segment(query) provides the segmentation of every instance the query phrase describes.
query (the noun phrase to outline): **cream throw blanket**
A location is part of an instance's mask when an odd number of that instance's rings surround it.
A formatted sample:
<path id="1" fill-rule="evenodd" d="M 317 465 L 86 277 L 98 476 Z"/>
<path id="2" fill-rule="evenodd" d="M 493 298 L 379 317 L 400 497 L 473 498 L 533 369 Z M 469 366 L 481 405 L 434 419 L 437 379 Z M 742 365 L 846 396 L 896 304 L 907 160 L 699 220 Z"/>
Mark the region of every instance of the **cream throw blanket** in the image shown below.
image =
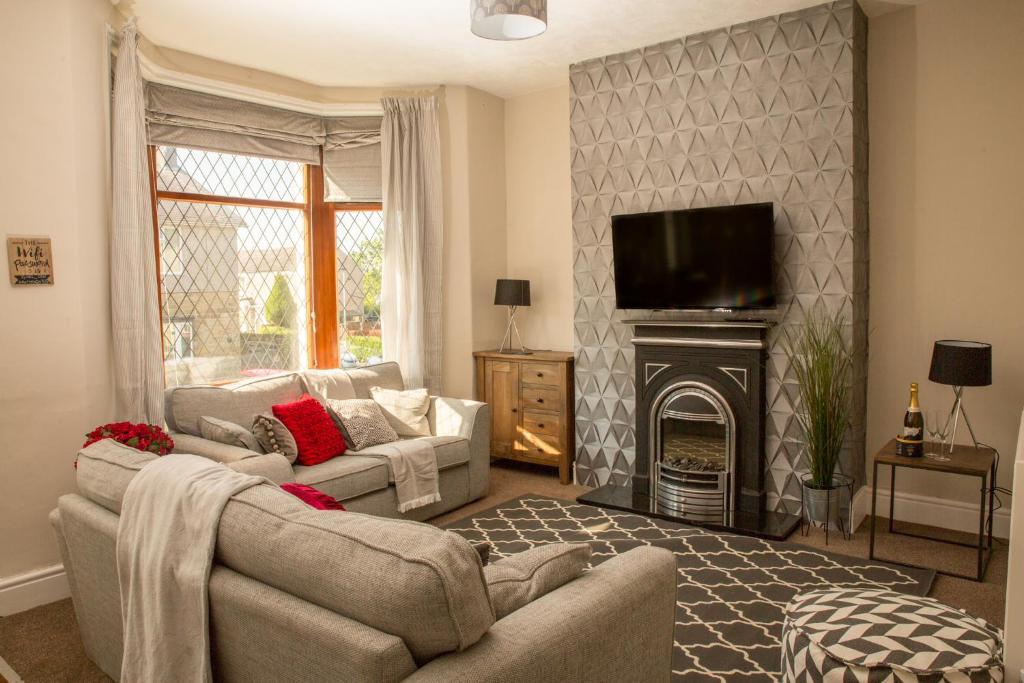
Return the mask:
<path id="1" fill-rule="evenodd" d="M 208 582 L 221 512 L 230 497 L 252 486 L 269 481 L 261 477 L 241 474 L 211 460 L 194 455 L 170 454 L 143 467 L 129 485 L 124 496 L 117 534 L 116 551 L 124 637 L 121 683 L 206 683 L 212 680 L 209 653 L 208 608 Z"/>
<path id="2" fill-rule="evenodd" d="M 436 455 L 432 445 L 422 440 L 410 439 L 383 444 L 373 447 L 373 455 L 387 459 L 395 481 L 399 512 L 404 512 L 440 501 L 438 469 Z"/>

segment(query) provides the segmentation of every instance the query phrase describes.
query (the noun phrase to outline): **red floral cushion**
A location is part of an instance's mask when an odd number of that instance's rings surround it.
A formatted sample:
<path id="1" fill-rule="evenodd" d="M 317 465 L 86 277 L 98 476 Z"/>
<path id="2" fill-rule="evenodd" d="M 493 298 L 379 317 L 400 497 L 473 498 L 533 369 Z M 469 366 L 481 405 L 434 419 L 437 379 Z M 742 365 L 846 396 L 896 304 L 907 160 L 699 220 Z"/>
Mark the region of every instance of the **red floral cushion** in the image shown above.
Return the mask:
<path id="1" fill-rule="evenodd" d="M 287 491 L 312 507 L 321 510 L 336 510 L 345 511 L 345 507 L 334 498 L 310 486 L 297 483 L 284 483 L 280 485 L 281 489 Z"/>
<path id="2" fill-rule="evenodd" d="M 297 445 L 298 455 L 296 460 L 297 464 L 307 466 L 321 463 L 343 454 L 347 450 L 343 435 L 320 402 L 305 393 L 300 399 L 295 402 L 271 406 L 274 416 L 282 422 L 292 435 Z"/>

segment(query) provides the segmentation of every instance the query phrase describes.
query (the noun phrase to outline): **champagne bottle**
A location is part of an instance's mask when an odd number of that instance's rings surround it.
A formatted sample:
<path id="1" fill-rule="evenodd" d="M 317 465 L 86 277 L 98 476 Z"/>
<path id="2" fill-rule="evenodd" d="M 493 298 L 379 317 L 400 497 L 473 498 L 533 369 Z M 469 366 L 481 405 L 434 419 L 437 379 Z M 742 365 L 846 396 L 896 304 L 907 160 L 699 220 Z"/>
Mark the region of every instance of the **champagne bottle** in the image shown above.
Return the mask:
<path id="1" fill-rule="evenodd" d="M 901 453 L 906 456 L 913 457 L 921 457 L 923 454 L 924 422 L 918 399 L 918 384 L 913 382 L 910 386 L 910 402 L 905 414 L 903 431 L 901 441 Z"/>

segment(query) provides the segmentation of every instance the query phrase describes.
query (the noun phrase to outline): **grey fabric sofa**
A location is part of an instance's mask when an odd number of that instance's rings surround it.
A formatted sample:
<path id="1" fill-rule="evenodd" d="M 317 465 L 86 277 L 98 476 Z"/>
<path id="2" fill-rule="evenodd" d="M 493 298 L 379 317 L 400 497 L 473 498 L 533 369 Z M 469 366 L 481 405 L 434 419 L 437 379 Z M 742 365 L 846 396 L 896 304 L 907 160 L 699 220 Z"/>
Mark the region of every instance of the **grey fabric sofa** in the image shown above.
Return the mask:
<path id="1" fill-rule="evenodd" d="M 258 485 L 235 496 L 227 504 L 220 520 L 209 588 L 211 659 L 216 681 L 410 681 L 414 682 L 471 681 L 502 683 L 668 681 L 671 673 L 677 565 L 669 550 L 644 546 L 628 551 L 508 611 L 498 609 L 489 572 L 495 566 L 529 567 L 530 554 L 548 562 L 550 545 L 512 556 L 483 569 L 473 546 L 457 534 L 416 522 L 345 512 L 314 510 L 274 485 Z M 52 516 L 87 656 L 116 681 L 119 676 L 123 642 L 115 548 L 121 502 L 130 480 L 155 457 L 106 440 L 80 452 L 77 471 L 78 493 L 63 496 Z"/>
<path id="2" fill-rule="evenodd" d="M 175 443 L 175 452 L 197 454 L 232 466 L 239 471 L 262 475 L 278 483 L 293 481 L 310 485 L 338 499 L 350 510 L 383 516 L 425 520 L 484 496 L 488 489 L 490 458 L 490 412 L 486 403 L 433 396 L 428 414 L 432 437 L 421 437 L 433 444 L 438 461 L 441 501 L 400 514 L 393 479 L 386 459 L 374 456 L 374 446 L 311 467 L 293 466 L 279 454 L 263 454 L 201 438 L 198 420 L 207 415 L 250 428 L 254 414 L 270 412 L 272 405 L 296 400 L 304 393 L 327 399 L 370 398 L 371 386 L 402 390 L 405 386 L 398 364 L 386 363 L 356 370 L 314 370 L 270 376 L 221 387 L 200 385 L 169 388 L 165 396 L 165 418 Z"/>

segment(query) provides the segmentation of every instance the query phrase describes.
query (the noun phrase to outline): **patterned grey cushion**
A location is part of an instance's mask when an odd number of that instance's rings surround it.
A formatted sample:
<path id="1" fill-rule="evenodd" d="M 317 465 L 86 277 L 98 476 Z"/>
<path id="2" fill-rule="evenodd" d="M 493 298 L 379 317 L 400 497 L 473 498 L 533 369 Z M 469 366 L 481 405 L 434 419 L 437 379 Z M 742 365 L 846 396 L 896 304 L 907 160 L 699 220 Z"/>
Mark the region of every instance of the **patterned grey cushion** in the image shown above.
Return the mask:
<path id="1" fill-rule="evenodd" d="M 260 414 L 253 418 L 252 432 L 262 449 L 268 453 L 278 453 L 284 456 L 291 463 L 295 463 L 298 453 L 297 443 L 285 425 L 272 414 Z"/>
<path id="2" fill-rule="evenodd" d="M 1002 680 L 1002 641 L 999 629 L 930 598 L 911 596 L 883 590 L 830 589 L 809 592 L 795 597 L 786 608 L 783 636 L 782 677 L 786 682 L 837 681 L 951 681 L 974 682 Z"/>
<path id="3" fill-rule="evenodd" d="M 489 593 L 495 612 L 496 619 L 500 619 L 579 576 L 587 566 L 591 553 L 590 545 L 584 544 L 556 543 L 535 547 L 485 566 L 484 573 Z"/>
<path id="4" fill-rule="evenodd" d="M 371 399 L 361 399 L 339 400 L 327 399 L 326 404 L 341 422 L 346 439 L 353 450 L 357 451 L 370 446 L 398 441 L 398 435 L 384 416 L 376 402 Z"/>
<path id="5" fill-rule="evenodd" d="M 209 416 L 202 416 L 199 420 L 199 428 L 202 438 L 224 444 L 244 448 L 258 453 L 263 451 L 258 441 L 252 432 L 234 423 Z"/>

